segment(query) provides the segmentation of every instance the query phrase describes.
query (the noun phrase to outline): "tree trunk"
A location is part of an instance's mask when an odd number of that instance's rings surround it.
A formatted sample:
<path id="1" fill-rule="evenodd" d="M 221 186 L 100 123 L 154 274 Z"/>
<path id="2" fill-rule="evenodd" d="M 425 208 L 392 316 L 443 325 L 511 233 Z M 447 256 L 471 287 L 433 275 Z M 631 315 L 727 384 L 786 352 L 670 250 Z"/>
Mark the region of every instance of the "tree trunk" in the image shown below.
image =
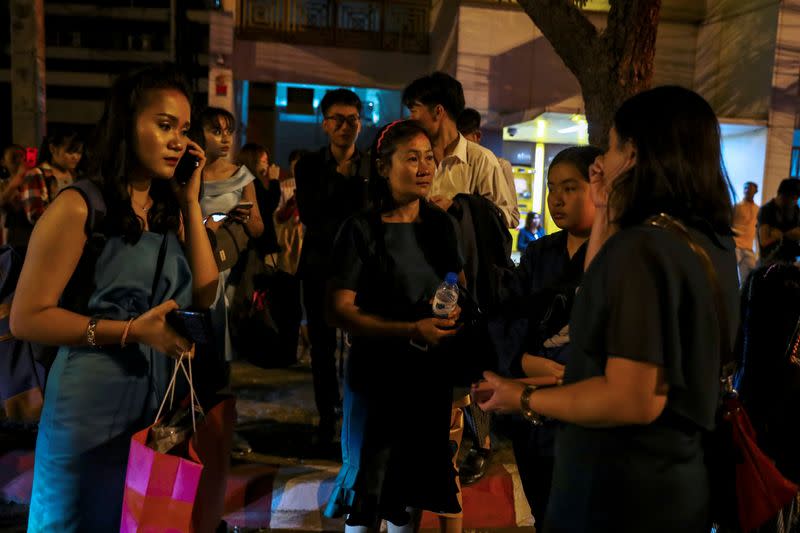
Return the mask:
<path id="1" fill-rule="evenodd" d="M 517 0 L 578 80 L 582 90 L 589 127 L 589 142 L 596 146 L 605 147 L 615 111 L 627 98 L 650 87 L 652 81 L 656 39 L 661 0 L 609 0 L 610 8 L 606 29 L 599 35 L 591 23 L 575 5 L 575 0 Z"/>

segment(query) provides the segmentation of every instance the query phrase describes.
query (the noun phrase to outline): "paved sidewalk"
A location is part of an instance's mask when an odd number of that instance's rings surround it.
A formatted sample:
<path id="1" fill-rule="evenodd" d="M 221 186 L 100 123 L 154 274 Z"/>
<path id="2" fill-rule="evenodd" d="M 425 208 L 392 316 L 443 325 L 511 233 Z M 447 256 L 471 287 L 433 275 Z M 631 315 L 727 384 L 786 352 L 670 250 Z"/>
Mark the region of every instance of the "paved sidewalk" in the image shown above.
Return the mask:
<path id="1" fill-rule="evenodd" d="M 285 369 L 262 369 L 247 363 L 235 363 L 232 370 L 232 382 L 238 396 L 239 431 L 252 445 L 254 452 L 233 462 L 227 489 L 225 518 L 231 531 L 291 530 L 296 531 L 342 531 L 344 521 L 328 519 L 321 515 L 339 468 L 340 452 L 338 448 L 320 449 L 314 442 L 315 413 L 310 369 L 304 363 Z M 521 489 L 509 443 L 496 438 L 494 459 L 489 475 L 478 483 L 464 489 L 465 529 L 482 531 L 521 530 L 533 531 L 530 512 Z M 0 499 L 7 503 L 0 503 L 0 531 L 24 531 L 32 475 L 33 457 L 30 438 L 21 434 L 13 436 L 17 441 L 0 440 Z M 437 528 L 436 517 L 425 515 L 422 529 Z"/>

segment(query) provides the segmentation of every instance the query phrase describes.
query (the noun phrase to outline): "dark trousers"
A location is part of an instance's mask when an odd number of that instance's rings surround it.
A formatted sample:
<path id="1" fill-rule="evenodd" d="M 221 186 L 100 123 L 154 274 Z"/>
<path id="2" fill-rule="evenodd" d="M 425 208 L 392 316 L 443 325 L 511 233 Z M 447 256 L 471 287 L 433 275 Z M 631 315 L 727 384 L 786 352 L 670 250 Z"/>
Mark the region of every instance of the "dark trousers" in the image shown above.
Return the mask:
<path id="1" fill-rule="evenodd" d="M 513 420 L 514 426 L 512 440 L 514 454 L 524 492 L 534 517 L 537 531 L 543 531 L 547 506 L 549 502 L 554 464 L 554 457 L 550 455 L 540 455 L 536 431 L 530 423 L 524 420 Z"/>
<path id="2" fill-rule="evenodd" d="M 307 276 L 303 280 L 303 299 L 306 312 L 309 337 L 311 345 L 311 363 L 316 406 L 320 417 L 321 426 L 333 424 L 335 420 L 335 409 L 341 403 L 335 357 L 336 347 L 336 329 L 328 325 L 325 316 L 325 297 L 326 283 L 324 279 Z"/>

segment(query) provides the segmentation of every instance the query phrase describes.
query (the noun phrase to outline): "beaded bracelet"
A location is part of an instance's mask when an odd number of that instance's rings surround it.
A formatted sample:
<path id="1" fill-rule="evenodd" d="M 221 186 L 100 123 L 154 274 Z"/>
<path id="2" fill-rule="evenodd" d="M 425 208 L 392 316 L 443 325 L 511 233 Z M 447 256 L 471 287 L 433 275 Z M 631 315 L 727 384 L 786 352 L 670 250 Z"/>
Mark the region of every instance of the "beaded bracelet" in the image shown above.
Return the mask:
<path id="1" fill-rule="evenodd" d="M 96 339 L 96 328 L 99 320 L 93 317 L 89 321 L 86 332 L 86 338 L 89 345 L 93 347 L 97 346 Z"/>

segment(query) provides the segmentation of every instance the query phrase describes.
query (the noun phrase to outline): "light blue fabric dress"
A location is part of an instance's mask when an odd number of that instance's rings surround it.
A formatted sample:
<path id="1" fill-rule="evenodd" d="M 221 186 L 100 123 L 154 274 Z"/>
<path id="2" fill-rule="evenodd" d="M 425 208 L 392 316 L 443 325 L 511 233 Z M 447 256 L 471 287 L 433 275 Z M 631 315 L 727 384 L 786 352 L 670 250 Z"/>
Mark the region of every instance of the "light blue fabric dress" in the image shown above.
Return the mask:
<path id="1" fill-rule="evenodd" d="M 200 202 L 203 216 L 207 217 L 215 213 L 228 213 L 236 207 L 242 198 L 245 187 L 256 179 L 255 177 L 246 167 L 242 164 L 230 178 L 218 181 L 204 181 L 204 195 Z M 220 272 L 216 298 L 211 310 L 212 325 L 218 344 L 217 349 L 225 354 L 225 358 L 228 362 L 233 359 L 233 350 L 228 329 L 228 314 L 229 304 L 233 297 L 227 283 L 230 275 L 230 269 Z"/>
<path id="2" fill-rule="evenodd" d="M 173 360 L 147 346 L 132 344 L 124 348 L 61 347 L 48 378 L 36 449 L 33 487 L 28 526 L 28 532 L 111 532 L 119 530 L 123 494 L 130 440 L 132 434 L 152 424 L 171 375 Z M 96 289 L 89 302 L 91 316 L 116 320 L 126 320 L 148 311 L 157 260 L 163 236 L 146 231 L 135 245 L 125 244 L 120 237 L 109 238 L 96 265 L 95 278 Z M 175 233 L 167 234 L 167 245 L 163 270 L 153 298 L 154 306 L 173 298 L 182 307 L 190 306 L 192 294 L 192 273 Z"/>

